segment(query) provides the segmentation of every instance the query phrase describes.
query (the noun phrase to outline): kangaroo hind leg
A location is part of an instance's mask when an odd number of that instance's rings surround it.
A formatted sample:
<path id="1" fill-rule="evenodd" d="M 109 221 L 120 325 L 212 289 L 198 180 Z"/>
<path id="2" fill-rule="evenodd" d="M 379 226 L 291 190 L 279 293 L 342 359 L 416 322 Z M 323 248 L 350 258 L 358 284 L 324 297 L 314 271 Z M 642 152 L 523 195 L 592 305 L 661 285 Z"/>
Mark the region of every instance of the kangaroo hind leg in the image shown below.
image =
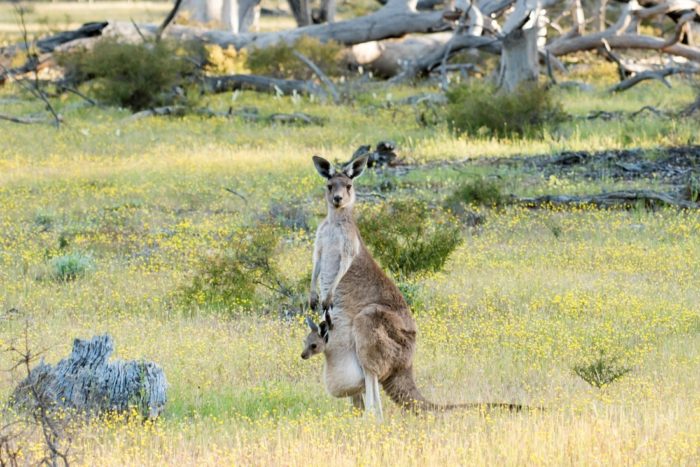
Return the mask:
<path id="1" fill-rule="evenodd" d="M 384 420 L 383 419 L 383 415 L 382 406 L 379 388 L 379 383 L 377 375 L 373 375 L 372 388 L 374 395 L 375 409 L 375 413 L 380 421 Z"/>
<path id="2" fill-rule="evenodd" d="M 364 396 L 360 393 L 352 396 L 351 395 L 351 400 L 353 408 L 360 411 L 364 411 L 365 407 L 363 397 Z"/>

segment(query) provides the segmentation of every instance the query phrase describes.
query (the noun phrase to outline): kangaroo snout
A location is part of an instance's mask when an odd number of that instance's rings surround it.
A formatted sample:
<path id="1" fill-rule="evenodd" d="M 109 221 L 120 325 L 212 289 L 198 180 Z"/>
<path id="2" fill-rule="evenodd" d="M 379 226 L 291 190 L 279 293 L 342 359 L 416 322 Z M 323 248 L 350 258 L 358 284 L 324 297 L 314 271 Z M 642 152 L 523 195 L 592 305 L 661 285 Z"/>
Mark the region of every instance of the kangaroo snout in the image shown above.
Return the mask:
<path id="1" fill-rule="evenodd" d="M 333 202 L 336 206 L 341 204 L 343 197 L 339 195 L 335 195 L 334 197 L 333 195 Z"/>
<path id="2" fill-rule="evenodd" d="M 305 360 L 309 358 L 309 356 L 307 352 L 306 351 L 301 353 L 301 358 Z"/>

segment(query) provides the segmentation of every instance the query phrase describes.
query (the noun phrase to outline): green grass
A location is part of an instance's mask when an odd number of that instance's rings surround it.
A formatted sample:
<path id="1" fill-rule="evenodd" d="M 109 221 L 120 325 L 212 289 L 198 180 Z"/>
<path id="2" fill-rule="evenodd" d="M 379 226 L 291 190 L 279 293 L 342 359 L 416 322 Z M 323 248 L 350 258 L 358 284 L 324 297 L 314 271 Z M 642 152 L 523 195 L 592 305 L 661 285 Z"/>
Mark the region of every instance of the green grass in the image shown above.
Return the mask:
<path id="1" fill-rule="evenodd" d="M 394 139 L 401 157 L 412 162 L 551 153 L 564 149 L 585 150 L 698 143 L 698 121 L 655 118 L 606 122 L 575 119 L 534 139 L 457 138 L 444 126 L 420 128 L 411 109 L 386 103 L 431 88 L 389 88 L 375 83 L 354 106 L 337 106 L 301 98 L 265 96 L 248 93 L 207 97 L 204 104 L 218 110 L 256 105 L 264 113 L 302 111 L 327 118 L 326 126 L 293 127 L 195 116 L 127 121 L 128 110 L 88 107 L 72 96 L 55 102 L 66 123 L 61 129 L 0 123 L 0 338 L 4 347 L 15 340 L 29 320 L 31 345 L 53 364 L 69 352 L 72 339 L 107 332 L 115 337 L 117 358 L 146 358 L 162 364 L 170 384 L 169 401 L 163 419 L 154 425 L 110 420 L 89 425 L 73 445 L 80 464 L 118 465 L 323 464 L 561 464 L 624 463 L 697 464 L 700 415 L 700 268 L 700 213 L 669 210 L 608 211 L 585 208 L 530 211 L 514 207 L 474 207 L 486 219 L 483 225 L 463 230 L 463 241 L 441 271 L 414 278 L 409 285 L 419 330 L 415 367 L 417 383 L 426 396 L 438 402 L 511 401 L 546 407 L 546 412 L 515 415 L 472 411 L 421 417 L 404 415 L 385 398 L 386 425 L 380 426 L 354 416 L 347 402 L 326 395 L 321 378 L 322 359 L 300 360 L 305 327 L 300 319 L 283 320 L 266 305 L 238 317 L 177 301 L 177 292 L 191 282 L 202 256 L 224 245 L 278 202 L 308 207 L 312 230 L 324 215 L 323 182 L 312 169 L 312 153 L 346 161 L 358 145 Z M 420 198 L 437 206 L 466 180 L 497 176 L 506 194 L 579 193 L 634 187 L 664 187 L 661 182 L 554 179 L 518 169 L 469 164 L 463 168 L 431 168 L 396 177 L 397 190 L 382 193 L 391 200 Z M 693 99 L 689 86 L 675 79 L 673 92 L 649 82 L 621 95 L 560 91 L 567 112 L 580 117 L 593 110 L 634 110 L 646 104 L 676 109 Z M 275 262 L 287 278 L 297 282 L 310 273 L 312 232 L 288 230 Z M 89 274 L 68 283 L 38 280 L 50 259 L 68 252 L 89 252 L 95 263 Z M 631 372 L 599 391 L 575 375 L 574 368 L 593 361 L 602 351 Z M 41 105 L 25 96 L 18 101 L 3 100 L 3 112 L 19 115 L 42 112 Z M 358 179 L 359 190 L 378 190 L 383 177 L 371 174 Z M 20 373 L 0 374 L 0 395 L 8 395 Z M 0 367 L 12 367 L 12 355 L 1 353 Z M 0 88 L 0 99 L 10 99 L 18 89 Z M 247 200 L 223 190 L 233 188 Z"/>

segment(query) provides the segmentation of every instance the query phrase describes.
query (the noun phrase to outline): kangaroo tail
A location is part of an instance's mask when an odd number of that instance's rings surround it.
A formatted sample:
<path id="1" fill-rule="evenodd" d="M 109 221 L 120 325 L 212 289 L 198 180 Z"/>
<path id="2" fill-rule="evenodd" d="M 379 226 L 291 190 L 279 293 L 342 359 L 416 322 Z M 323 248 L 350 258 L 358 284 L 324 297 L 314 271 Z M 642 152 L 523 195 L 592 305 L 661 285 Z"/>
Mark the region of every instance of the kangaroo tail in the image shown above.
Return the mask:
<path id="1" fill-rule="evenodd" d="M 416 385 L 413 376 L 412 368 L 407 368 L 393 374 L 382 383 L 384 389 L 394 403 L 407 410 L 416 412 L 427 411 L 444 411 L 465 408 L 478 408 L 483 410 L 494 409 L 502 409 L 517 412 L 529 409 L 528 407 L 519 404 L 501 403 L 476 403 L 454 404 L 437 404 L 429 401 L 421 394 Z"/>

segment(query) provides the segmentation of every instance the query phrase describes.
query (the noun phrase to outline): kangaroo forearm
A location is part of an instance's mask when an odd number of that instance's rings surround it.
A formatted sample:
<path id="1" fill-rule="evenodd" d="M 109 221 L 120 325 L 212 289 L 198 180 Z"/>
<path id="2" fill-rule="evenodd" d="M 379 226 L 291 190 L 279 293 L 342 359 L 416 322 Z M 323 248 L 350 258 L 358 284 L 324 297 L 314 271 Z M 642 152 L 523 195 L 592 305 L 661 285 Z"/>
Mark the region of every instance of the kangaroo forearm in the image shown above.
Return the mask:
<path id="1" fill-rule="evenodd" d="M 327 292 L 327 297 L 332 297 L 335 292 L 335 290 L 339 284 L 342 279 L 349 269 L 352 262 L 352 257 L 345 259 L 341 259 L 338 270 Z"/>

